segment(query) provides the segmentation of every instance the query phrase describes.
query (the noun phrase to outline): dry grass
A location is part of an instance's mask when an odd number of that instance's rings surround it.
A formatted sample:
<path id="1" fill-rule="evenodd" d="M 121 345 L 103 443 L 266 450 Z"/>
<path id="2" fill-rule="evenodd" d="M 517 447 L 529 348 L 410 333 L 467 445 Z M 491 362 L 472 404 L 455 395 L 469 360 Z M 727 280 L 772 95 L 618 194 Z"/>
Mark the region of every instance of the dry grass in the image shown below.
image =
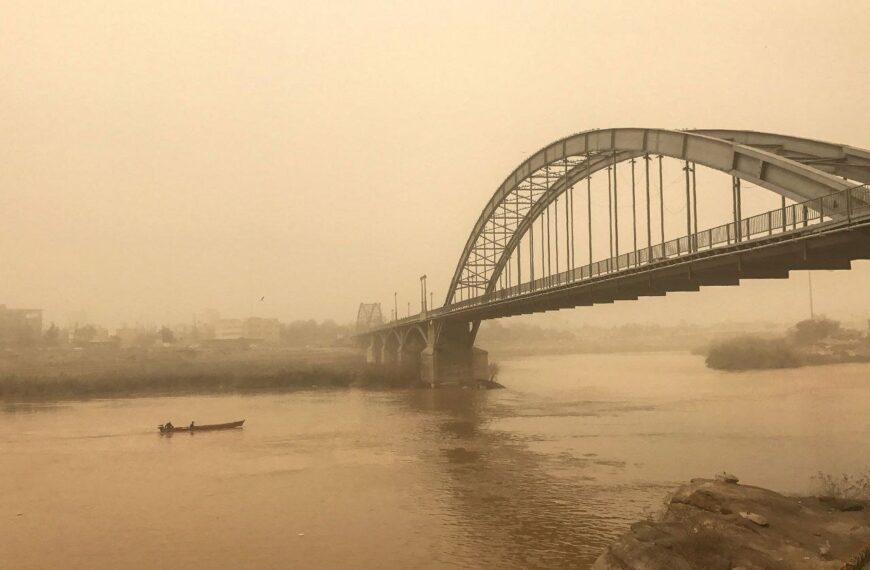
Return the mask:
<path id="1" fill-rule="evenodd" d="M 863 474 L 857 475 L 842 474 L 837 476 L 821 472 L 812 477 L 816 488 L 815 491 L 818 496 L 842 499 L 870 500 L 870 471 Z"/>
<path id="2" fill-rule="evenodd" d="M 55 354 L 21 355 L 12 362 L 4 362 L 0 367 L 0 401 L 21 401 L 100 398 L 163 394 L 220 393 L 283 390 L 317 387 L 394 386 L 401 384 L 396 375 L 377 368 L 365 366 L 357 352 L 340 350 L 322 351 L 260 351 L 255 350 L 219 353 L 185 352 L 124 352 L 104 354 L 61 353 Z"/>

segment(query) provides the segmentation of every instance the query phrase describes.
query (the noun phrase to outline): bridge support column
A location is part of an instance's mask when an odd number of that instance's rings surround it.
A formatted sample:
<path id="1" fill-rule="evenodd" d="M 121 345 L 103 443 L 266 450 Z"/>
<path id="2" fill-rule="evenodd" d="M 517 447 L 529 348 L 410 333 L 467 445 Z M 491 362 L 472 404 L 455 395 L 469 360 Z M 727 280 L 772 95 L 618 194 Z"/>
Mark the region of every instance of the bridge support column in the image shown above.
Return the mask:
<path id="1" fill-rule="evenodd" d="M 400 336 L 394 331 L 386 332 L 382 343 L 381 356 L 381 363 L 385 365 L 396 365 L 398 364 L 401 352 L 401 343 Z"/>
<path id="2" fill-rule="evenodd" d="M 471 378 L 476 381 L 481 380 L 488 380 L 490 376 L 488 358 L 488 352 L 478 347 L 472 346 L 471 349 Z"/>
<path id="3" fill-rule="evenodd" d="M 428 345 L 421 353 L 420 362 L 420 378 L 421 382 L 431 387 L 435 387 L 439 382 L 436 351 L 433 345 Z"/>
<path id="4" fill-rule="evenodd" d="M 412 325 L 408 329 L 374 333 L 363 339 L 367 364 L 383 366 L 385 372 L 399 374 L 411 384 L 423 384 L 432 388 L 442 384 L 469 384 L 488 379 L 488 353 L 473 344 L 477 329 L 472 323 L 429 321 Z"/>
<path id="5" fill-rule="evenodd" d="M 422 351 L 420 357 L 420 381 L 424 384 L 434 388 L 439 382 L 438 374 L 436 342 L 437 336 L 437 326 L 433 321 L 428 321 L 426 329 L 426 346 Z"/>
<path id="6" fill-rule="evenodd" d="M 372 334 L 369 339 L 369 342 L 366 348 L 366 364 L 379 364 L 383 362 L 383 340 L 376 334 Z"/>
<path id="7" fill-rule="evenodd" d="M 381 349 L 381 356 L 380 363 L 385 364 L 394 364 L 396 359 L 396 354 L 395 350 L 392 351 L 384 344 Z"/>
<path id="8" fill-rule="evenodd" d="M 421 379 L 433 387 L 439 384 L 466 384 L 489 379 L 488 352 L 473 345 L 476 328 L 467 323 L 445 323 L 440 324 L 440 333 L 431 325 L 430 341 L 422 353 L 421 364 Z"/>

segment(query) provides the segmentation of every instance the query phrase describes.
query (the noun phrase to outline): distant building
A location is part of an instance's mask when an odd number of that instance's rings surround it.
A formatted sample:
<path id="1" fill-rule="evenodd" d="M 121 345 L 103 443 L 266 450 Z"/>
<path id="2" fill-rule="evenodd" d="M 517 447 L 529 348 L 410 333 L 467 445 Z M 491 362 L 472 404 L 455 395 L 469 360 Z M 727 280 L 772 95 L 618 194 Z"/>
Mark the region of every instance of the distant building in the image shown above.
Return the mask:
<path id="1" fill-rule="evenodd" d="M 0 305 L 0 344 L 15 344 L 35 342 L 39 342 L 42 334 L 42 309 L 10 309 L 4 305 Z"/>
<path id="2" fill-rule="evenodd" d="M 250 317 L 244 321 L 244 336 L 251 339 L 262 340 L 271 343 L 277 343 L 280 339 L 280 324 L 279 319 L 255 317 Z"/>
<path id="3" fill-rule="evenodd" d="M 219 318 L 213 323 L 214 331 L 214 338 L 218 340 L 223 340 L 240 339 L 245 337 L 245 324 L 243 320 L 239 319 L 233 319 Z"/>
<path id="4" fill-rule="evenodd" d="M 276 319 L 255 317 L 244 319 L 234 319 L 220 318 L 213 323 L 214 329 L 214 339 L 219 340 L 248 339 L 257 341 L 278 342 L 280 338 L 280 322 Z"/>

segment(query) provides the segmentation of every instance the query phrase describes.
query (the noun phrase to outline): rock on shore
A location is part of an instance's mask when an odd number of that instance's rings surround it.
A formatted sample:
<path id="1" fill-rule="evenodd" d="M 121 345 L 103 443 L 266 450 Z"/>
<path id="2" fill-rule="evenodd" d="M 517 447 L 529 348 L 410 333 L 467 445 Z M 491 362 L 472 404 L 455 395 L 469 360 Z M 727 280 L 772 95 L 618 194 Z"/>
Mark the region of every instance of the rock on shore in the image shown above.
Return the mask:
<path id="1" fill-rule="evenodd" d="M 666 514 L 660 522 L 640 522 L 603 553 L 591 568 L 597 570 L 726 570 L 860 569 L 862 565 L 843 566 L 851 558 L 857 563 L 857 556 L 870 546 L 870 502 L 846 501 L 786 497 L 769 490 L 722 480 L 695 479 L 689 484 L 678 489 L 668 503 Z"/>

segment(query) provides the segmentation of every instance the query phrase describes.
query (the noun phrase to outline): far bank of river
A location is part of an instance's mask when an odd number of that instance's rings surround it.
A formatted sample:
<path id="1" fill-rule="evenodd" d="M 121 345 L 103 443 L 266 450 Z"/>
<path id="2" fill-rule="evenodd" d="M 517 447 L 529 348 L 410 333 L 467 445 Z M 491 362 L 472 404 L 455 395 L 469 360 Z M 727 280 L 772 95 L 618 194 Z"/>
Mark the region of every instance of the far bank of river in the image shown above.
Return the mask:
<path id="1" fill-rule="evenodd" d="M 297 390 L 305 388 L 392 387 L 403 385 L 396 374 L 374 367 L 365 366 L 362 354 L 353 348 L 292 349 L 269 347 L 244 350 L 199 350 L 179 348 L 110 350 L 36 349 L 25 351 L 5 351 L 0 354 L 0 401 L 40 401 L 158 395 L 209 394 L 265 391 Z"/>
<path id="2" fill-rule="evenodd" d="M 727 471 L 739 474 L 741 482 L 787 493 L 810 494 L 816 472 L 862 473 L 870 469 L 866 404 L 870 399 L 870 364 L 728 374 L 707 369 L 702 358 L 683 353 L 610 354 L 509 357 L 495 354 L 506 390 L 303 390 L 263 393 L 97 399 L 51 403 L 6 403 L 0 406 L 0 486 L 8 491 L 0 496 L 0 567 L 26 570 L 54 567 L 67 569 L 189 567 L 269 569 L 279 567 L 326 568 L 586 568 L 634 523 L 660 512 L 667 493 L 692 478 Z M 157 435 L 157 423 L 214 423 L 246 418 L 244 430 L 168 437 Z"/>
<path id="3" fill-rule="evenodd" d="M 734 371 L 780 369 L 853 363 L 870 363 L 870 343 L 864 338 L 835 342 L 798 343 L 786 338 L 766 338 L 746 336 L 731 339 L 715 344 L 707 351 L 705 360 L 708 367 L 719 370 Z"/>
<path id="4" fill-rule="evenodd" d="M 42 401 L 203 394 L 220 394 L 292 391 L 315 388 L 408 388 L 408 381 L 391 368 L 365 365 L 361 351 L 350 347 L 292 349 L 276 347 L 255 348 L 244 350 L 197 350 L 186 348 L 99 351 L 83 350 L 40 350 L 0 352 L 0 401 Z M 831 364 L 870 362 L 870 355 L 842 343 L 837 350 L 816 346 L 797 347 L 780 339 L 735 338 L 715 345 L 709 352 L 699 351 L 691 353 L 666 351 L 659 347 L 649 351 L 623 350 L 580 351 L 575 347 L 557 347 L 544 351 L 528 347 L 497 345 L 489 350 L 490 363 L 531 359 L 543 362 L 568 358 L 626 358 L 629 362 L 638 354 L 667 356 L 677 354 L 702 362 L 705 354 L 708 367 L 730 371 L 780 369 Z"/>
<path id="5" fill-rule="evenodd" d="M 870 363 L 870 336 L 867 331 L 842 327 L 840 322 L 821 317 L 800 321 L 783 334 L 773 335 L 744 334 L 714 341 L 704 351 L 707 365 L 712 369 L 735 371 L 795 368 L 805 366 L 851 363 Z"/>

